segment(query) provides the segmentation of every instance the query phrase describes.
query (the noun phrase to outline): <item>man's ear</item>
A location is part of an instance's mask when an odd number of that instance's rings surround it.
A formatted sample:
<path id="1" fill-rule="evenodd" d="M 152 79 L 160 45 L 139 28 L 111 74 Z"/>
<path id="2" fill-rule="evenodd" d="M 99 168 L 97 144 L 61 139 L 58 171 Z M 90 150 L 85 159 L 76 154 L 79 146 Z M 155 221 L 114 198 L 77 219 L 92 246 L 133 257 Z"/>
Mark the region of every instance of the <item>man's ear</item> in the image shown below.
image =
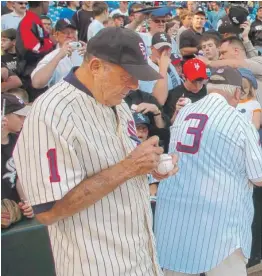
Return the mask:
<path id="1" fill-rule="evenodd" d="M 95 75 L 98 74 L 98 73 L 103 67 L 102 61 L 101 60 L 97 58 L 93 58 L 89 63 L 89 66 L 90 70 L 94 76 Z"/>

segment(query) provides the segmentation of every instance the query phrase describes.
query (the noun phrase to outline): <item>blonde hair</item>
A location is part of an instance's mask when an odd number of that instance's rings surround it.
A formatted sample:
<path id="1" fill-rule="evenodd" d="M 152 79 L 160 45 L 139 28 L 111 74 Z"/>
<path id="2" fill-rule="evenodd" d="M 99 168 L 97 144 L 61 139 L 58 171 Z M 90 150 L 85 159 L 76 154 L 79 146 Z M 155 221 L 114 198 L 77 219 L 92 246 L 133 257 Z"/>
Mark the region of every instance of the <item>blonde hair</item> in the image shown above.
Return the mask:
<path id="1" fill-rule="evenodd" d="M 251 82 L 247 78 L 243 77 L 242 78 L 242 84 L 245 79 L 249 84 L 250 88 L 249 89 L 249 93 L 247 94 L 247 98 L 251 98 L 251 99 L 255 97 L 256 95 L 255 89 L 254 88 Z"/>

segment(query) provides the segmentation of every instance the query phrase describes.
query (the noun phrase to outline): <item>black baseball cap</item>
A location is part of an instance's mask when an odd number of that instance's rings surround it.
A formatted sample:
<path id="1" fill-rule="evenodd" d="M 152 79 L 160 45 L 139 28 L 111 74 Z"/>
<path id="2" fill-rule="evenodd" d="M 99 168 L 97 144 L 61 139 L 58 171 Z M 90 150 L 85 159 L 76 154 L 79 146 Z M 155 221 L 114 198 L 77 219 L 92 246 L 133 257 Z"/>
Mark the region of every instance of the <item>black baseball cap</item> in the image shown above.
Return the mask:
<path id="1" fill-rule="evenodd" d="M 77 29 L 76 26 L 72 20 L 66 18 L 58 20 L 55 26 L 55 30 L 58 31 L 62 31 L 67 28 L 71 28 L 76 30 Z"/>
<path id="2" fill-rule="evenodd" d="M 231 67 L 225 66 L 227 67 L 222 67 L 213 72 L 210 77 L 208 82 L 210 83 L 217 84 L 221 84 L 232 85 L 240 87 L 242 87 L 242 77 L 239 71 L 238 70 Z"/>
<path id="3" fill-rule="evenodd" d="M 109 62 L 120 66 L 126 70 L 130 74 L 138 80 L 149 81 L 160 79 L 163 77 L 149 65 L 148 66 L 146 47 L 142 39 L 138 34 L 131 30 L 126 28 L 114 27 L 108 27 L 101 30 L 93 37 L 88 41 L 87 48 L 87 53 L 88 53 L 96 57 Z"/>
<path id="4" fill-rule="evenodd" d="M 154 48 L 159 49 L 163 47 L 168 47 L 172 48 L 172 42 L 170 37 L 167 33 L 163 32 L 158 32 L 154 34 L 152 38 L 152 46 L 154 46 Z"/>
<path id="5" fill-rule="evenodd" d="M 1 32 L 1 36 L 7 38 L 11 40 L 15 40 L 16 38 L 16 30 L 12 28 L 8 29 L 7 29 Z"/>
<path id="6" fill-rule="evenodd" d="M 247 18 L 249 14 L 249 12 L 244 7 L 240 6 L 232 6 L 229 11 L 229 15 L 228 13 L 229 18 L 232 23 L 232 24 L 237 25 L 243 24 L 246 20 L 247 22 Z"/>
<path id="7" fill-rule="evenodd" d="M 229 21 L 225 21 L 225 22 L 221 24 L 218 28 L 218 32 L 222 35 L 227 33 L 231 33 L 237 35 L 243 32 L 243 30 L 238 26 L 233 24 Z"/>
<path id="8" fill-rule="evenodd" d="M 149 117 L 145 115 L 142 113 L 133 113 L 133 117 L 136 125 L 143 124 L 150 125 L 150 121 Z"/>
<path id="9" fill-rule="evenodd" d="M 194 15 L 201 14 L 205 16 L 206 16 L 206 14 L 204 10 L 201 6 L 198 6 L 195 11 L 194 14 Z"/>
<path id="10" fill-rule="evenodd" d="M 3 113 L 3 108 L 5 108 L 4 112 L 5 115 L 13 113 L 17 115 L 23 116 L 27 116 L 28 112 L 31 110 L 31 106 L 27 105 L 25 105 L 24 101 L 18 97 L 14 95 L 5 93 L 2 93 L 1 96 L 1 110 Z M 5 107 L 4 106 L 5 103 Z"/>

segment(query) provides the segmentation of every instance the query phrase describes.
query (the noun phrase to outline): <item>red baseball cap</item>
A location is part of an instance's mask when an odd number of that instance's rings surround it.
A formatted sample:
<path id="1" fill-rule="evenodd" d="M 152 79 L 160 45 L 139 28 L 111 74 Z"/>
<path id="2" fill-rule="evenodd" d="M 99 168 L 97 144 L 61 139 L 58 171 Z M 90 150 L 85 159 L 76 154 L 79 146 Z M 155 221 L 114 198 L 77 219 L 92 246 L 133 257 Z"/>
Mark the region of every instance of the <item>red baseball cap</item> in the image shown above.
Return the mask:
<path id="1" fill-rule="evenodd" d="M 191 59 L 185 62 L 183 66 L 183 70 L 185 78 L 189 80 L 189 81 L 193 81 L 201 78 L 203 79 L 207 79 L 208 77 L 206 73 L 206 66 L 201 60 L 194 58 L 195 59 Z"/>

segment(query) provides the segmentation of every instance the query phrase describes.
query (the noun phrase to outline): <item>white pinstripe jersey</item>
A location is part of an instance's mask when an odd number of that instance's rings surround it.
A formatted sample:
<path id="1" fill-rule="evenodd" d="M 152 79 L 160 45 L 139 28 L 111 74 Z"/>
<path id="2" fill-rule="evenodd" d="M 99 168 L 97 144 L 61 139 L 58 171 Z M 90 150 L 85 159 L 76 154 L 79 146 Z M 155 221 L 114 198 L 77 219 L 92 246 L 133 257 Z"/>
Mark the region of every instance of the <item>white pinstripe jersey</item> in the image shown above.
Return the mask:
<path id="1" fill-rule="evenodd" d="M 186 106 L 180 111 L 174 124 L 171 128 L 171 135 L 169 152 L 179 154 L 179 160 L 178 165 L 180 169 L 176 175 L 160 183 L 158 191 L 158 198 L 155 225 L 155 230 L 160 266 L 166 269 L 191 274 L 195 274 L 208 271 L 215 267 L 237 248 L 242 248 L 244 255 L 248 258 L 250 254 L 251 244 L 251 225 L 253 217 L 252 189 L 248 184 L 248 180 L 262 181 L 262 155 L 257 131 L 235 108 L 231 107 L 220 94 L 210 94 L 196 103 Z"/>
<path id="2" fill-rule="evenodd" d="M 121 137 L 117 135 L 117 122 L 116 115 L 113 109 L 99 103 L 94 99 L 68 82 L 63 80 L 54 86 L 36 100 L 29 115 L 26 119 L 14 153 L 14 157 L 20 179 L 25 193 L 33 205 L 61 199 L 65 194 L 85 179 L 117 163 L 135 148 L 136 144 L 129 138 L 129 134 L 135 131 L 132 115 L 124 100 L 116 109 L 122 130 Z M 152 232 L 148 182 L 146 176 L 136 177 L 128 181 L 87 209 L 50 226 L 49 231 L 56 267 L 57 276 L 72 275 L 76 276 L 135 275 L 163 275 L 157 263 L 154 239 Z"/>

